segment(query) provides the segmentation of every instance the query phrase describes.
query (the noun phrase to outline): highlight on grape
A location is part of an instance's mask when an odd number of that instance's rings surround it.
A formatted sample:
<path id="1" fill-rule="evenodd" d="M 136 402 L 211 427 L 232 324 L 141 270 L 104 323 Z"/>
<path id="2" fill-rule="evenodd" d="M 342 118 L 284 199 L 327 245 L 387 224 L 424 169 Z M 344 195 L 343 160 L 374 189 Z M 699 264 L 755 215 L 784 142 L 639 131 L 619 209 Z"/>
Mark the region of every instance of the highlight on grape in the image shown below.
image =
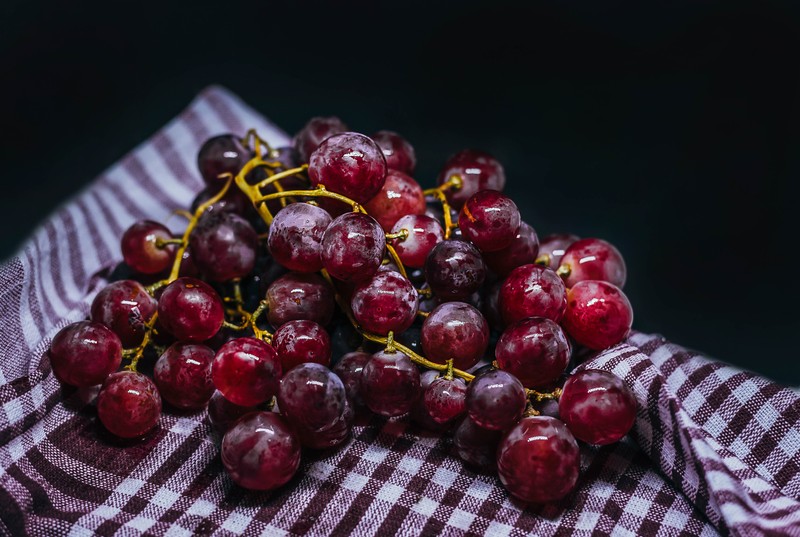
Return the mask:
<path id="1" fill-rule="evenodd" d="M 271 490 L 285 485 L 298 471 L 303 450 L 331 449 L 348 442 L 356 414 L 371 412 L 389 419 L 407 419 L 423 428 L 453 437 L 454 452 L 471 467 L 496 473 L 510 494 L 523 501 L 539 503 L 557 500 L 572 492 L 579 476 L 579 441 L 602 446 L 622 439 L 634 425 L 637 403 L 628 385 L 611 373 L 588 369 L 569 375 L 578 346 L 598 351 L 620 343 L 630 331 L 634 312 L 622 289 L 627 271 L 619 250 L 604 240 L 557 233 L 540 240 L 532 224 L 524 221 L 514 201 L 502 192 L 506 182 L 503 166 L 488 153 L 467 149 L 448 158 L 431 188 L 425 189 L 413 178 L 417 160 L 413 146 L 397 133 L 382 130 L 369 137 L 352 131 L 336 117 L 315 117 L 296 134 L 291 147 L 273 148 L 255 133 L 215 135 L 200 147 L 196 162 L 205 185 L 189 209 L 175 211 L 188 221 L 180 234 L 153 220 L 134 223 L 121 237 L 121 263 L 91 306 L 90 319 L 68 325 L 55 336 L 48 353 L 54 374 L 63 384 L 80 387 L 101 385 L 96 404 L 100 422 L 114 436 L 136 439 L 156 429 L 163 408 L 205 412 L 219 439 L 222 462 L 235 483 L 250 490 Z"/>

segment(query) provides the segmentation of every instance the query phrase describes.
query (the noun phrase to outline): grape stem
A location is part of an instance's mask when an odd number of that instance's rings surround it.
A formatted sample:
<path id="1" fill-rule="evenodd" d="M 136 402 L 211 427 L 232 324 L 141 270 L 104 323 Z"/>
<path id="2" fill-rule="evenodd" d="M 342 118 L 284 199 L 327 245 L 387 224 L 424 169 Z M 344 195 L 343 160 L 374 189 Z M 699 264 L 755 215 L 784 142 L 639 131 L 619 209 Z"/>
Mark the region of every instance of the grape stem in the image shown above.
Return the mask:
<path id="1" fill-rule="evenodd" d="M 459 227 L 452 220 L 450 212 L 450 207 L 445 194 L 446 191 L 452 189 L 457 190 L 462 188 L 463 182 L 459 175 L 453 173 L 449 179 L 440 186 L 430 189 L 424 190 L 423 194 L 427 196 L 429 195 L 433 196 L 439 201 L 442 206 L 445 226 L 444 233 L 445 239 L 449 239 L 453 230 Z"/>
<path id="2" fill-rule="evenodd" d="M 135 372 L 137 371 L 137 365 L 150 341 L 153 330 L 158 317 L 158 312 L 156 311 L 145 326 L 145 332 L 141 343 L 137 348 L 126 350 L 123 353 L 124 357 L 131 357 L 131 362 L 124 369 Z"/>

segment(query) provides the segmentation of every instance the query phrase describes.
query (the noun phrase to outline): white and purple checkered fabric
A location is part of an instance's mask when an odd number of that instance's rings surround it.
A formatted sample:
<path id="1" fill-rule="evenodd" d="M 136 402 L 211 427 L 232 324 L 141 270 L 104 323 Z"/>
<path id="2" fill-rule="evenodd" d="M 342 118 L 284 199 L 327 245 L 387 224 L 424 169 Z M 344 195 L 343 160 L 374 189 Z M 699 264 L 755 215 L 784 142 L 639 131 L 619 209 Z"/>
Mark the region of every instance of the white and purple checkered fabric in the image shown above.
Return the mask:
<path id="1" fill-rule="evenodd" d="M 251 493 L 234 486 L 224 471 L 204 412 L 182 416 L 165 412 L 159 430 L 140 443 L 122 444 L 112 439 L 98 425 L 90 394 L 62 391 L 43 355 L 55 333 L 67 324 L 86 317 L 93 295 L 105 284 L 102 275 L 117 262 L 119 238 L 126 227 L 140 218 L 166 221 L 173 209 L 187 206 L 201 186 L 193 161 L 200 143 L 211 135 L 255 128 L 272 144 L 285 145 L 288 136 L 222 88 L 209 88 L 178 117 L 51 216 L 13 258 L 0 267 L 0 533 L 10 535 L 203 535 L 207 534 L 382 535 L 800 535 L 800 396 L 794 391 L 754 375 L 699 356 L 655 336 L 638 334 L 580 366 L 611 370 L 632 385 L 641 408 L 631 439 L 600 449 L 583 447 L 581 477 L 576 491 L 558 504 L 530 508 L 511 501 L 495 477 L 475 473 L 458 462 L 447 438 L 425 434 L 404 422 L 375 419 L 357 426 L 346 446 L 330 452 L 306 453 L 298 476 L 275 494 Z"/>

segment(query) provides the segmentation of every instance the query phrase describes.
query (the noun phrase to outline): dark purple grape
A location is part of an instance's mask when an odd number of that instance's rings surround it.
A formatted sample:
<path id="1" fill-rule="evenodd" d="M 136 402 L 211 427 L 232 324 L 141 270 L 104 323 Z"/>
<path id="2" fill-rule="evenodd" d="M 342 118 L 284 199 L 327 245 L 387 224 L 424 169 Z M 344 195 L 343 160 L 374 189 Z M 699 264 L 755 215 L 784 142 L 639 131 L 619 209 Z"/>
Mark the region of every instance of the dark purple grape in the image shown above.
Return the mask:
<path id="1" fill-rule="evenodd" d="M 449 180 L 451 176 L 458 175 L 461 179 L 463 186 L 459 189 L 450 189 L 445 192 L 448 201 L 456 210 L 460 209 L 471 196 L 480 191 L 488 189 L 502 191 L 506 181 L 504 170 L 501 164 L 488 153 L 474 150 L 464 150 L 450 157 L 445 164 L 437 179 L 437 184 L 440 185 Z"/>
<path id="2" fill-rule="evenodd" d="M 125 231 L 120 242 L 124 262 L 134 270 L 143 274 L 156 274 L 163 271 L 172 266 L 177 248 L 176 244 L 166 244 L 159 247 L 159 242 L 173 239 L 171 232 L 163 225 L 152 221 L 146 220 L 135 223 Z"/>
<path id="3" fill-rule="evenodd" d="M 386 159 L 388 168 L 412 175 L 416 166 L 416 155 L 413 146 L 401 136 L 395 132 L 386 130 L 375 132 L 371 137 L 381 149 Z"/>
<path id="4" fill-rule="evenodd" d="M 566 289 L 563 282 L 553 270 L 534 264 L 529 264 L 517 268 L 512 271 L 503 284 L 500 291 L 499 302 L 500 310 L 504 321 L 507 325 L 529 317 L 544 317 L 559 323 L 563 315 L 567 305 Z"/>
<path id="5" fill-rule="evenodd" d="M 424 267 L 426 280 L 435 294 L 445 300 L 462 300 L 467 298 L 478 290 L 483 283 L 486 276 L 486 270 L 479 251 L 472 244 L 457 240 L 448 240 L 437 244 L 429 254 Z"/>
<path id="6" fill-rule="evenodd" d="M 267 401 L 277 394 L 282 373 L 281 364 L 275 349 L 263 341 L 250 337 L 233 339 L 222 346 L 215 356 L 212 367 L 212 376 L 215 387 L 230 401 L 241 406 L 253 406 Z"/>
<path id="7" fill-rule="evenodd" d="M 321 259 L 324 267 L 331 276 L 345 282 L 356 282 L 370 279 L 381 265 L 386 241 L 384 232 L 376 220 L 365 214 L 350 212 L 337 217 L 330 225 L 325 232 L 322 239 Z"/>
<path id="8" fill-rule="evenodd" d="M 165 287 L 159 299 L 158 312 L 160 325 L 179 340 L 202 342 L 214 336 L 220 329 L 224 321 L 224 307 L 222 301 L 216 291 L 203 281 L 187 277 L 181 277 Z"/>
<path id="9" fill-rule="evenodd" d="M 569 377 L 564 386 L 559 402 L 559 411 L 562 419 L 572 433 L 579 439 L 593 445 L 607 445 L 618 441 L 628 433 L 635 422 L 637 405 L 635 397 L 629 387 L 618 377 L 611 373 L 600 370 L 583 370 Z"/>
<path id="10" fill-rule="evenodd" d="M 448 359 L 452 359 L 456 368 L 464 370 L 471 368 L 482 358 L 489 344 L 489 330 L 488 323 L 477 309 L 468 304 L 460 302 L 447 302 L 436 307 L 425 320 L 422 327 L 421 343 L 426 357 L 436 363 L 445 364 Z"/>
<path id="11" fill-rule="evenodd" d="M 551 234 L 541 240 L 539 247 L 539 258 L 545 260 L 547 268 L 557 269 L 565 252 L 570 245 L 580 239 L 578 236 L 571 234 Z"/>
<path id="12" fill-rule="evenodd" d="M 53 372 L 60 381 L 71 386 L 82 387 L 94 386 L 100 384 L 120 366 L 122 358 L 122 345 L 118 336 L 107 327 L 97 322 L 80 321 L 67 326 L 57 333 L 52 342 L 48 354 Z"/>
<path id="13" fill-rule="evenodd" d="M 345 387 L 348 397 L 354 404 L 359 406 L 364 404 L 361 395 L 361 379 L 363 368 L 369 360 L 372 355 L 365 352 L 356 351 L 346 354 L 342 358 L 335 366 L 332 371 L 339 376 Z"/>
<path id="14" fill-rule="evenodd" d="M 538 238 L 534 229 L 525 222 L 521 222 L 520 226 L 513 240 L 509 246 L 501 250 L 484 254 L 483 258 L 489 269 L 499 276 L 505 277 L 518 267 L 536 262 L 539 251 L 539 245 Z"/>
<path id="15" fill-rule="evenodd" d="M 215 354 L 213 350 L 205 345 L 179 342 L 172 345 L 162 354 L 156 363 L 153 374 L 153 379 L 163 399 L 175 407 L 182 409 L 199 409 L 204 407 L 209 401 L 215 390 L 211 373 L 211 368 Z"/>
<path id="16" fill-rule="evenodd" d="M 313 117 L 295 136 L 293 142 L 298 158 L 303 162 L 308 162 L 312 154 L 323 141 L 332 135 L 341 133 L 347 131 L 348 127 L 337 117 Z"/>
<path id="17" fill-rule="evenodd" d="M 161 415 L 162 405 L 156 386 L 148 377 L 140 373 L 132 371 L 120 371 L 109 376 L 105 381 L 97 397 L 97 410 L 100 421 L 112 434 L 122 438 L 135 438 L 143 435 L 155 427 Z"/>
<path id="18" fill-rule="evenodd" d="M 521 320 L 509 326 L 498 340 L 495 351 L 496 359 L 499 367 L 513 374 L 528 388 L 540 387 L 556 380 L 565 372 L 570 358 L 571 352 L 569 341 L 560 326 L 551 320 L 540 317 L 534 317 Z"/>
<path id="19" fill-rule="evenodd" d="M 497 447 L 504 434 L 500 431 L 490 430 L 479 426 L 466 416 L 455 430 L 453 441 L 456 453 L 465 463 L 484 472 L 493 472 L 497 465 Z"/>
<path id="20" fill-rule="evenodd" d="M 545 416 L 535 416 L 523 419 L 505 436 L 498 447 L 497 468 L 500 480 L 510 493 L 521 500 L 534 503 L 543 503 L 561 499 L 571 492 L 577 482 L 580 459 L 579 449 L 574 437 L 561 421 Z"/>
<path id="21" fill-rule="evenodd" d="M 361 395 L 367 407 L 375 413 L 387 417 L 393 417 L 400 416 L 409 412 L 419 396 L 420 384 L 420 373 L 411 360 L 405 355 L 397 351 L 391 352 L 382 351 L 373 355 L 363 368 L 361 382 Z"/>
<path id="22" fill-rule="evenodd" d="M 293 431 L 279 414 L 272 412 L 253 412 L 239 419 L 224 436 L 220 450 L 223 464 L 235 483 L 244 488 L 254 490 L 272 490 L 286 484 L 296 473 L 300 462 L 301 446 Z"/>
<path id="23" fill-rule="evenodd" d="M 398 334 L 409 328 L 415 319 L 418 307 L 418 298 L 417 291 L 408 280 L 396 272 L 389 270 L 381 270 L 370 280 L 357 286 L 352 294 L 351 305 L 353 316 L 363 329 L 379 335 L 387 335 L 390 331 Z"/>
<path id="24" fill-rule="evenodd" d="M 217 283 L 247 276 L 254 269 L 258 245 L 258 237 L 252 226 L 243 218 L 233 213 L 221 211 L 204 214 L 190 236 L 190 244 L 195 263 L 208 278 Z"/>
<path id="25" fill-rule="evenodd" d="M 258 406 L 253 406 L 245 407 L 232 403 L 227 399 L 217 390 L 213 394 L 208 404 L 208 412 L 210 423 L 216 432 L 224 435 L 237 420 L 245 415 L 258 410 Z"/>
<path id="26" fill-rule="evenodd" d="M 123 347 L 132 348 L 141 344 L 146 330 L 146 325 L 157 310 L 157 301 L 151 297 L 140 283 L 133 280 L 122 280 L 111 283 L 98 293 L 92 303 L 91 310 L 91 319 L 108 327 L 119 337 Z"/>
<path id="27" fill-rule="evenodd" d="M 233 185 L 221 199 L 215 202 L 205 209 L 205 213 L 222 212 L 232 212 L 244 217 L 253 206 L 245 194 Z M 220 188 L 219 186 L 205 188 L 195 197 L 190 207 L 190 211 L 193 215 L 201 205 L 209 200 L 219 192 Z"/>
<path id="28" fill-rule="evenodd" d="M 353 418 L 353 412 L 348 401 L 345 386 L 339 378 L 327 368 L 315 363 L 304 363 L 289 371 L 282 379 L 278 397 L 279 408 L 289 424 L 296 432 L 300 441 L 304 446 L 316 449 L 330 448 L 341 443 L 349 436 Z"/>
<path id="29" fill-rule="evenodd" d="M 520 227 L 521 219 L 519 211 L 515 203 L 510 198 L 495 190 L 481 190 L 469 198 L 462 208 L 458 219 L 459 227 L 464 237 L 470 241 L 483 252 L 494 252 L 509 247 L 512 243 Z"/>
<path id="30" fill-rule="evenodd" d="M 327 367 L 330 363 L 331 355 L 331 345 L 330 338 L 326 330 L 316 322 L 305 320 L 293 320 L 283 324 L 274 333 L 272 343 L 280 359 L 283 371 L 287 372 L 299 364 L 313 362 Z"/>
<path id="31" fill-rule="evenodd" d="M 223 134 L 208 139 L 200 148 L 197 161 L 199 170 L 203 179 L 210 187 L 219 189 L 226 180 L 219 178 L 219 174 L 229 173 L 235 176 L 240 170 L 251 158 L 251 151 L 243 146 L 240 138 L 231 134 Z"/>
<path id="32" fill-rule="evenodd" d="M 323 185 L 330 191 L 343 195 L 357 203 L 364 204 L 374 197 L 383 187 L 387 172 L 386 161 L 380 148 L 374 141 L 362 134 L 351 132 L 346 132 L 331 136 L 322 142 L 310 157 L 308 170 L 309 178 L 314 186 Z"/>
<path id="33" fill-rule="evenodd" d="M 324 326 L 331 322 L 335 307 L 335 301 L 333 291 L 326 281 L 317 274 L 302 274 L 293 272 L 280 277 L 271 284 L 267 291 L 267 299 L 269 303 L 268 320 L 273 326 L 278 327 L 291 320 L 310 320 Z"/>
<path id="34" fill-rule="evenodd" d="M 495 430 L 506 430 L 513 426 L 521 417 L 525 409 L 527 399 L 525 389 L 520 381 L 510 373 L 500 370 L 493 370 L 476 377 L 469 385 L 466 397 L 467 410 L 471 419 L 478 425 L 485 428 Z"/>
<path id="35" fill-rule="evenodd" d="M 320 255 L 323 234 L 332 221 L 331 217 L 324 209 L 305 203 L 293 203 L 282 209 L 277 213 L 269 229 L 268 244 L 270 252 L 277 262 L 289 269 L 298 272 L 318 272 L 323 267 Z"/>

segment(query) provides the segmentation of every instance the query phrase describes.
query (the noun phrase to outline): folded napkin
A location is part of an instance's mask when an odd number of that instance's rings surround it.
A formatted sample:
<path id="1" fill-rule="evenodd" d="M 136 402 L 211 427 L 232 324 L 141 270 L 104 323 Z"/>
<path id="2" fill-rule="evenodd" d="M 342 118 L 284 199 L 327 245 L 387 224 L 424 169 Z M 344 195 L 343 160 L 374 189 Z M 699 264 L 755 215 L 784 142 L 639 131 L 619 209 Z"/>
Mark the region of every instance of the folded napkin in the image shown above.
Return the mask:
<path id="1" fill-rule="evenodd" d="M 196 150 L 207 137 L 224 132 L 244 133 L 251 126 L 277 147 L 288 143 L 288 136 L 223 88 L 212 87 L 202 92 L 180 115 L 52 215 L 15 256 L 0 267 L 0 533 L 8 535 L 204 535 L 208 534 L 473 535 L 800 535 L 800 394 L 770 381 L 702 357 L 658 337 L 638 333 L 580 366 L 610 370 L 632 385 L 640 407 L 631 437 L 616 445 L 599 448 L 582 447 L 582 471 L 576 490 L 558 504 L 529 508 L 510 499 L 495 476 L 476 474 L 454 457 L 450 439 L 426 433 L 401 420 L 374 419 L 355 428 L 351 441 L 329 452 L 305 452 L 298 476 L 274 493 L 252 493 L 235 486 L 224 471 L 204 412 L 179 415 L 165 411 L 157 431 L 139 443 L 120 444 L 103 431 L 87 393 L 61 390 L 44 355 L 57 330 L 87 316 L 93 296 L 106 284 L 104 277 L 120 258 L 119 239 L 125 228 L 140 218 L 167 221 L 173 209 L 187 207 L 202 185 L 195 167 Z"/>

